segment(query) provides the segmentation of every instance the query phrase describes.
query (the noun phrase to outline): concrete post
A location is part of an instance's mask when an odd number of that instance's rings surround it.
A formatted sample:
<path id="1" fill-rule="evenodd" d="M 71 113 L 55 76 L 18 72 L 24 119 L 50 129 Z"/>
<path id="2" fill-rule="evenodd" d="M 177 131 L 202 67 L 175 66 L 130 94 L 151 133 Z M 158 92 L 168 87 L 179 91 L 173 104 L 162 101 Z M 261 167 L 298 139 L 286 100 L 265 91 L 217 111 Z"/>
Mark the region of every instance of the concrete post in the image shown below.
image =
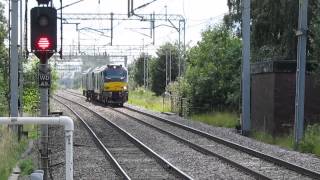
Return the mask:
<path id="1" fill-rule="evenodd" d="M 303 137 L 304 125 L 304 110 L 305 88 L 305 82 L 306 60 L 306 53 L 307 35 L 307 31 L 308 27 L 307 24 L 308 4 L 308 0 L 300 0 L 299 3 L 299 15 L 298 30 L 296 35 L 298 36 L 297 59 L 296 85 L 295 109 L 295 119 L 294 130 L 295 144 L 295 148 L 296 148 Z"/>
<path id="2" fill-rule="evenodd" d="M 18 115 L 18 96 L 19 92 L 18 87 L 18 66 L 19 68 L 18 51 L 18 21 L 18 1 L 16 0 L 11 0 L 11 32 L 10 55 L 11 59 L 10 60 L 10 116 L 13 117 L 17 117 Z M 14 126 L 13 125 L 12 129 L 16 134 L 18 131 L 18 126 Z"/>
<path id="3" fill-rule="evenodd" d="M 251 129 L 250 108 L 250 92 L 251 88 L 250 73 L 250 4 L 251 4 L 250 0 L 243 0 L 242 3 L 242 22 L 243 28 L 242 26 L 243 45 L 242 56 L 243 54 L 242 71 L 242 123 L 242 133 L 243 135 L 247 135 L 249 134 Z"/>

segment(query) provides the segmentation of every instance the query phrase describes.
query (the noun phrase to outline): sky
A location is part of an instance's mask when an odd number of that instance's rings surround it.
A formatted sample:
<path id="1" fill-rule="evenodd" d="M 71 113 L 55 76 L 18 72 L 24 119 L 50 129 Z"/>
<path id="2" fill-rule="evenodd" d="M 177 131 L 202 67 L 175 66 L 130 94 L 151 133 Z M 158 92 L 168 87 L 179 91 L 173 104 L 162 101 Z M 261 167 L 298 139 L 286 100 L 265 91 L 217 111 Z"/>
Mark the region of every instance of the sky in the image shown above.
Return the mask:
<path id="1" fill-rule="evenodd" d="M 209 26 L 221 22 L 224 14 L 228 12 L 227 4 L 227 0 L 157 0 L 144 8 L 135 11 L 136 14 L 151 14 L 154 12 L 157 14 L 178 14 L 184 16 L 186 20 L 186 43 L 191 45 L 191 46 L 201 39 L 201 32 Z M 163 25 L 170 25 L 170 22 L 166 21 L 156 21 L 156 25 L 161 27 L 156 28 L 155 37 L 155 46 L 151 45 L 152 39 L 146 35 L 150 35 L 150 22 L 132 21 L 114 21 L 114 32 L 113 45 L 129 46 L 134 47 L 139 46 L 140 50 L 144 44 L 146 50 L 152 51 L 165 42 L 174 42 L 178 40 L 178 32 L 173 28 L 168 27 Z M 75 22 L 79 23 L 80 35 L 80 46 L 82 51 L 85 51 L 85 47 L 95 47 L 95 51 L 99 51 L 98 47 L 102 48 L 110 43 L 110 37 L 105 37 L 110 35 L 110 21 L 103 20 L 91 21 L 85 21 L 67 20 L 71 23 Z M 83 0 L 78 3 L 63 9 L 63 13 L 116 13 L 127 14 L 127 0 Z M 77 51 L 78 35 L 75 25 L 63 25 L 64 51 Z M 137 7 L 154 0 L 134 0 L 134 7 Z M 29 0 L 28 3 L 29 9 L 38 5 L 36 0 Z M 63 0 L 63 6 L 77 1 L 79 0 Z M 60 0 L 53 0 L 53 3 L 56 8 L 60 8 Z M 6 16 L 8 13 L 8 0 L 0 0 L 5 2 L 6 8 Z M 99 32 L 92 30 L 97 28 Z"/>

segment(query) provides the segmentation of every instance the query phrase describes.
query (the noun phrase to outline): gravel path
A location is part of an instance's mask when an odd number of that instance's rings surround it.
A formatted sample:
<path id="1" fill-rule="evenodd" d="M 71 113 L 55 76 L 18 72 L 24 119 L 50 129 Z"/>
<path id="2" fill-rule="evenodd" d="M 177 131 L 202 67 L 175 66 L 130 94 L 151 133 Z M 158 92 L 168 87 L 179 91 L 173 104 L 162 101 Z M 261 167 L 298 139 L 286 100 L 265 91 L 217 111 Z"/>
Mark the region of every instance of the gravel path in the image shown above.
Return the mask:
<path id="1" fill-rule="evenodd" d="M 70 110 L 55 101 L 51 101 L 51 111 L 62 111 L 66 115 L 71 117 L 74 121 L 75 128 L 74 135 L 74 179 L 120 179 L 113 167 L 105 157 L 103 153 L 98 149 L 86 130 L 73 114 Z M 65 179 L 65 169 L 64 136 L 64 132 L 63 127 L 54 126 L 50 126 L 49 131 L 49 136 L 50 138 L 49 143 L 50 161 L 52 179 Z"/>

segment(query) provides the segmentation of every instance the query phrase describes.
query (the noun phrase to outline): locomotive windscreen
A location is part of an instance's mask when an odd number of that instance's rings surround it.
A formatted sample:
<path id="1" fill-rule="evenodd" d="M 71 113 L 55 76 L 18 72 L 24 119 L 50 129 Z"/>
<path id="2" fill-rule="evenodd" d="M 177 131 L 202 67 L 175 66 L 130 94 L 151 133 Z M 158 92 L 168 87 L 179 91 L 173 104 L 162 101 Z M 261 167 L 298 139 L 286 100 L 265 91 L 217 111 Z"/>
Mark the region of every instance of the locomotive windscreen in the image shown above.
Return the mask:
<path id="1" fill-rule="evenodd" d="M 126 82 L 127 77 L 126 77 L 127 75 L 125 70 L 121 68 L 111 68 L 107 69 L 104 73 L 105 77 L 105 82 L 115 81 L 119 81 Z"/>

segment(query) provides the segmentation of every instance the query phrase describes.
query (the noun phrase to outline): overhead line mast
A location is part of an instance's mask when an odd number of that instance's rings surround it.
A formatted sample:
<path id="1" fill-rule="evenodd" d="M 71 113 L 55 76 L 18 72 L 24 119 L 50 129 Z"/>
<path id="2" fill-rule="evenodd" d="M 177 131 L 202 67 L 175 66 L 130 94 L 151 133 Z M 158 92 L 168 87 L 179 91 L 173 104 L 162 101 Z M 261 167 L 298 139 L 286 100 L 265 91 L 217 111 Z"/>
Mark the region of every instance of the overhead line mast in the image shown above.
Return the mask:
<path id="1" fill-rule="evenodd" d="M 155 45 L 155 29 L 160 26 L 166 26 L 175 29 L 179 34 L 178 42 L 179 44 L 179 76 L 183 75 L 184 69 L 185 49 L 185 38 L 186 38 L 185 34 L 186 28 L 185 29 L 186 24 L 185 19 L 182 15 L 176 14 L 154 14 L 156 13 L 150 14 L 135 14 L 135 16 L 131 16 L 129 19 L 127 14 L 115 13 L 64 13 L 62 18 L 57 17 L 66 23 L 73 23 L 69 21 L 77 21 L 78 24 L 80 20 L 81 21 L 104 20 L 111 20 L 110 35 L 110 45 L 113 45 L 113 35 L 114 31 L 113 22 L 114 20 L 125 21 L 143 21 L 150 22 L 150 38 L 152 38 L 152 44 Z M 168 24 L 156 26 L 156 21 L 162 21 Z M 130 4 L 130 0 L 128 1 Z"/>

